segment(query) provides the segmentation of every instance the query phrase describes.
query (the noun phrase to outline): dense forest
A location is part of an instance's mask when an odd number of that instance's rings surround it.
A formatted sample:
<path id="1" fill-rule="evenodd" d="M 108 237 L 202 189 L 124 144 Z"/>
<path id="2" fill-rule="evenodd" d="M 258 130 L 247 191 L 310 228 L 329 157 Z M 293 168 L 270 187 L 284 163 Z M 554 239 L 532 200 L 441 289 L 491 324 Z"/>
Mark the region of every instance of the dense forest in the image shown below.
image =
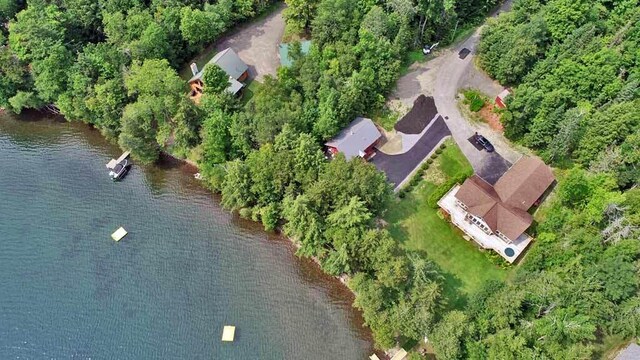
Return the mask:
<path id="1" fill-rule="evenodd" d="M 537 240 L 509 283 L 491 283 L 472 297 L 465 311 L 451 311 L 436 325 L 433 335 L 434 345 L 439 358 L 506 359 L 588 359 L 602 357 L 606 351 L 640 334 L 640 297 L 638 293 L 638 261 L 640 257 L 640 95 L 640 8 L 636 0 L 618 1 L 551 0 L 547 1 L 515 0 L 512 12 L 502 14 L 483 29 L 478 62 L 493 77 L 513 88 L 513 94 L 507 98 L 507 110 L 502 116 L 506 136 L 537 151 L 543 158 L 560 168 L 560 181 L 545 211 L 544 220 L 536 226 Z"/>
<path id="2" fill-rule="evenodd" d="M 377 221 L 393 195 L 383 175 L 365 161 L 326 160 L 320 145 L 358 115 L 368 115 L 382 107 L 401 70 L 407 52 L 428 42 L 453 40 L 457 30 L 478 22 L 498 1 L 494 0 L 288 0 L 284 14 L 288 35 L 309 38 L 314 42 L 308 55 L 292 45 L 293 66 L 279 69 L 276 77 L 268 77 L 247 103 L 225 92 L 226 77 L 214 66 L 205 67 L 205 88 L 199 106 L 187 98 L 187 85 L 175 70 L 235 25 L 271 9 L 272 2 L 264 0 L 224 0 L 207 2 L 188 0 L 28 0 L 0 0 L 0 60 L 0 106 L 16 113 L 26 108 L 43 108 L 63 114 L 69 120 L 90 123 L 143 162 L 154 162 L 162 151 L 197 161 L 208 187 L 221 193 L 223 206 L 262 223 L 268 230 L 279 228 L 299 244 L 299 255 L 317 258 L 324 270 L 333 275 L 349 274 L 356 301 L 379 347 L 390 347 L 405 339 L 421 340 L 426 334 L 439 358 L 509 359 L 538 358 L 586 359 L 598 355 L 609 346 L 638 335 L 640 319 L 637 273 L 639 256 L 640 198 L 639 179 L 640 147 L 640 27 L 638 1 L 516 0 L 512 12 L 502 14 L 484 29 L 479 49 L 479 63 L 490 75 L 515 89 L 503 118 L 506 136 L 539 152 L 547 160 L 565 169 L 542 222 L 536 226 L 537 241 L 509 283 L 493 282 L 472 297 L 463 311 L 448 308 L 437 267 L 425 257 L 403 251 Z"/>

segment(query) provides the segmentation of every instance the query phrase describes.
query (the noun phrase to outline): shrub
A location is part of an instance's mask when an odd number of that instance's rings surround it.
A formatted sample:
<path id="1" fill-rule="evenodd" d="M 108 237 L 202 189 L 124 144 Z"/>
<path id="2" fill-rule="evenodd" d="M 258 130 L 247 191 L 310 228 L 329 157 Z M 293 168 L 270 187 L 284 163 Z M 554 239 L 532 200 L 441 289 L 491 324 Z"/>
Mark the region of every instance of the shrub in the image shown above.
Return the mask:
<path id="1" fill-rule="evenodd" d="M 238 212 L 241 217 L 246 219 L 250 219 L 251 218 L 253 213 L 253 209 L 251 207 L 247 207 L 245 208 L 241 208 Z"/>
<path id="2" fill-rule="evenodd" d="M 464 182 L 464 180 L 470 175 L 465 173 L 460 173 L 446 181 L 446 182 L 436 188 L 429 196 L 427 200 L 427 204 L 432 208 L 437 209 L 438 205 L 437 203 L 455 184 Z"/>
<path id="3" fill-rule="evenodd" d="M 463 91 L 463 93 L 465 100 L 462 102 L 470 107 L 469 108 L 472 112 L 476 112 L 480 110 L 484 107 L 485 103 L 485 97 L 479 91 L 475 90 L 468 89 Z"/>
<path id="4" fill-rule="evenodd" d="M 272 203 L 260 209 L 260 214 L 261 220 L 265 230 L 269 231 L 273 231 L 277 227 L 280 217 L 278 205 L 274 203 Z"/>
<path id="5" fill-rule="evenodd" d="M 426 163 L 428 164 L 426 165 L 429 165 L 433 163 L 435 161 L 431 158 L 429 159 L 428 159 Z"/>
<path id="6" fill-rule="evenodd" d="M 439 148 L 434 152 L 439 155 L 440 154 L 444 151 L 440 148 Z"/>

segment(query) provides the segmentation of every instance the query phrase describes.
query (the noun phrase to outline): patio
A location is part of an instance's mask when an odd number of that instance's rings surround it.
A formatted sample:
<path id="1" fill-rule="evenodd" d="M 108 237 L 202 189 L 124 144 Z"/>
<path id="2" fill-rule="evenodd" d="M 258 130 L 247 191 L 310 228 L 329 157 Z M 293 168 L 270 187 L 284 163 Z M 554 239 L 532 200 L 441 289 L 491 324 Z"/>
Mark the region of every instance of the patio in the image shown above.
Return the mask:
<path id="1" fill-rule="evenodd" d="M 438 205 L 450 215 L 450 221 L 463 231 L 468 237 L 472 239 L 484 249 L 491 249 L 499 254 L 510 263 L 514 263 L 531 242 L 532 238 L 524 232 L 517 240 L 509 244 L 494 234 L 487 234 L 479 227 L 470 222 L 466 218 L 467 212 L 457 205 L 455 195 L 460 187 L 460 185 L 456 185 L 441 199 L 439 200 Z M 510 248 L 513 254 L 507 254 Z"/>

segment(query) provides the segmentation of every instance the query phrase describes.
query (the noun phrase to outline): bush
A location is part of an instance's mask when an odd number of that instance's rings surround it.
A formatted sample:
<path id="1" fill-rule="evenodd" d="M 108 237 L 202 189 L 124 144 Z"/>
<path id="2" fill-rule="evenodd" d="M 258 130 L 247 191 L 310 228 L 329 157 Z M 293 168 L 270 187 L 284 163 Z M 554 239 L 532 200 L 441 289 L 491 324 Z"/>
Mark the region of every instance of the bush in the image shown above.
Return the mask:
<path id="1" fill-rule="evenodd" d="M 273 231 L 277 226 L 280 219 L 280 215 L 278 205 L 274 203 L 272 203 L 260 209 L 260 214 L 261 220 L 265 230 L 269 231 Z"/>
<path id="2" fill-rule="evenodd" d="M 433 163 L 435 161 L 431 158 L 429 159 L 428 159 L 426 163 L 429 165 Z"/>
<path id="3" fill-rule="evenodd" d="M 462 102 L 470 107 L 469 108 L 472 112 L 476 112 L 480 110 L 484 107 L 485 103 L 485 96 L 480 93 L 480 92 L 476 90 L 472 90 L 464 90 L 463 93 L 465 100 Z"/>
<path id="4" fill-rule="evenodd" d="M 437 187 L 429 196 L 427 200 L 427 204 L 432 208 L 437 209 L 438 205 L 437 203 L 455 184 L 464 182 L 464 180 L 470 175 L 465 173 L 460 173 L 446 181 L 445 183 Z"/>
<path id="5" fill-rule="evenodd" d="M 241 217 L 246 219 L 250 219 L 252 217 L 253 213 L 253 209 L 251 207 L 247 207 L 245 208 L 241 208 L 238 212 Z"/>
<path id="6" fill-rule="evenodd" d="M 435 153 L 434 153 L 429 157 L 432 159 L 436 159 L 437 158 L 437 154 Z"/>
<path id="7" fill-rule="evenodd" d="M 439 148 L 434 152 L 439 155 L 440 154 L 444 151 L 440 148 Z"/>

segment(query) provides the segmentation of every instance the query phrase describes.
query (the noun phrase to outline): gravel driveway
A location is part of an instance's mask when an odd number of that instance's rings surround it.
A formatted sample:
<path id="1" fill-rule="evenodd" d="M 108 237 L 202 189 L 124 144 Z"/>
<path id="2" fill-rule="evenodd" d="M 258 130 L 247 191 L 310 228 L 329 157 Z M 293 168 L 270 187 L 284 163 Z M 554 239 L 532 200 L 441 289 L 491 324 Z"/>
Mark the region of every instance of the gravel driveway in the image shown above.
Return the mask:
<path id="1" fill-rule="evenodd" d="M 250 76 L 261 82 L 264 76 L 268 74 L 275 76 L 276 71 L 280 64 L 278 53 L 278 47 L 284 33 L 285 23 L 281 13 L 285 7 L 284 3 L 278 5 L 278 9 L 260 20 L 252 22 L 243 26 L 236 31 L 223 38 L 217 42 L 216 46 L 217 52 L 230 47 L 236 51 L 241 59 L 249 65 L 250 72 Z"/>
<path id="2" fill-rule="evenodd" d="M 218 52 L 230 46 L 249 67 L 250 77 L 262 82 L 265 75 L 276 75 L 276 71 L 280 64 L 278 48 L 284 33 L 285 24 L 282 14 L 285 6 L 283 2 L 269 14 L 258 19 L 239 26 L 224 36 L 204 51 L 189 63 L 194 62 L 201 68 Z M 180 73 L 186 80 L 192 76 L 188 65 Z"/>

